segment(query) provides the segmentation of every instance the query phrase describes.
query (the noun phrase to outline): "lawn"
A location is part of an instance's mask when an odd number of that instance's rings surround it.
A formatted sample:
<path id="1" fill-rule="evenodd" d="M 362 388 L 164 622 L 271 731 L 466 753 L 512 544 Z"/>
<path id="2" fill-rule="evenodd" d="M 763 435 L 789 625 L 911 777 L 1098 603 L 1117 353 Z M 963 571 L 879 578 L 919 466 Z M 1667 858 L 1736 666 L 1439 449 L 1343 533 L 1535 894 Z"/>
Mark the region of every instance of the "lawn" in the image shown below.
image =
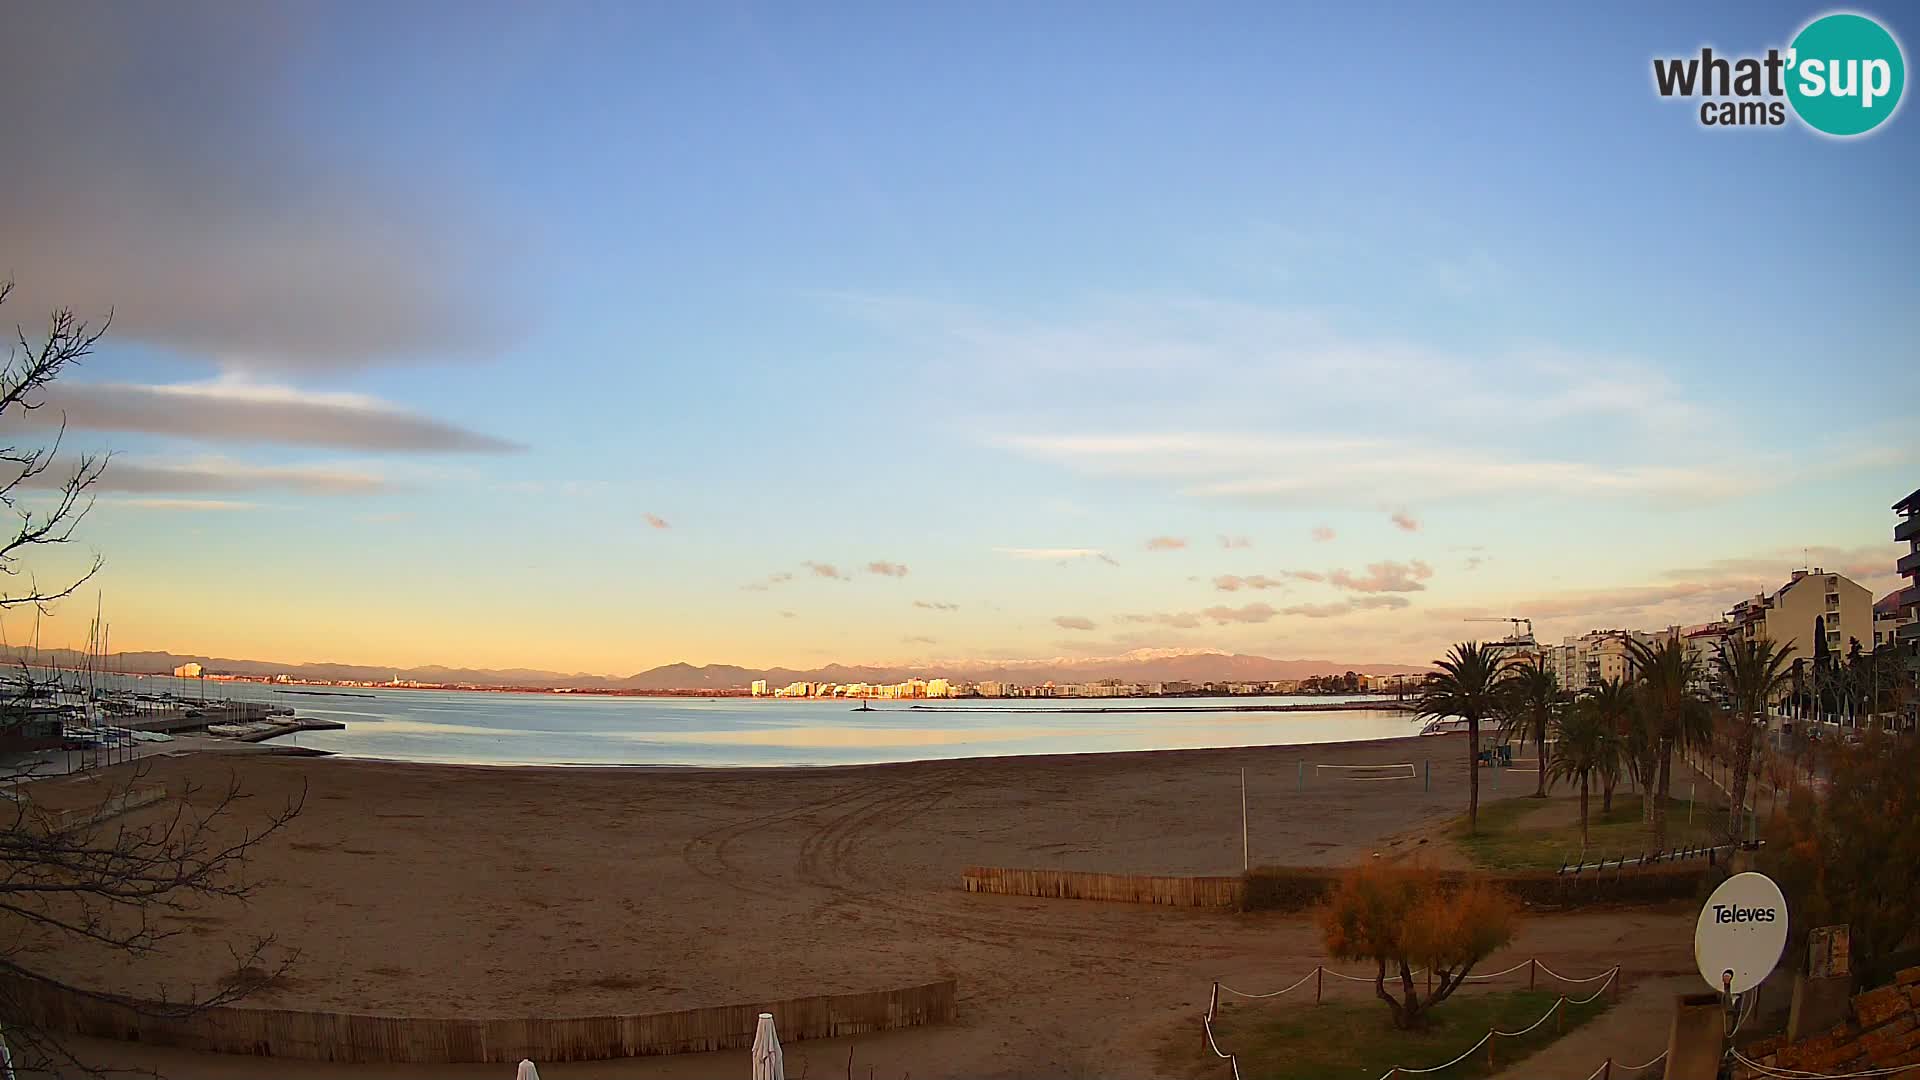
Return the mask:
<path id="1" fill-rule="evenodd" d="M 1408 1033 L 1392 1028 L 1385 1004 L 1376 1000 L 1314 1003 L 1296 999 L 1235 1005 L 1223 1001 L 1213 1025 L 1221 1049 L 1237 1054 L 1243 1080 L 1376 1080 L 1391 1067 L 1432 1068 L 1459 1056 L 1491 1029 L 1517 1031 L 1539 1020 L 1559 997 L 1553 991 L 1479 991 L 1469 988 L 1436 1007 L 1424 1029 Z M 1223 1064 L 1187 1029 L 1167 1042 L 1161 1056 L 1169 1072 L 1196 1077 L 1218 1077 Z M 1526 1036 L 1494 1039 L 1495 1073 L 1551 1043 L 1561 1032 L 1551 1019 Z M 1603 1012 L 1610 1005 L 1607 995 L 1586 1004 L 1564 1006 L 1564 1029 L 1569 1031 Z M 1445 1071 L 1446 1080 L 1490 1076 L 1485 1046 L 1465 1061 Z"/>
<path id="2" fill-rule="evenodd" d="M 1484 868 L 1504 870 L 1554 870 L 1581 857 L 1580 828 L 1576 813 L 1569 821 L 1564 811 L 1554 812 L 1562 799 L 1543 800 L 1521 797 L 1481 804 L 1478 835 L 1468 835 L 1464 814 L 1455 826 L 1455 837 L 1467 855 Z M 1611 812 L 1602 815 L 1597 794 L 1591 799 L 1587 861 L 1653 851 L 1652 829 L 1641 822 L 1642 796 L 1616 791 Z M 1693 808 L 1691 824 L 1688 820 L 1688 804 L 1686 798 L 1669 798 L 1669 848 L 1718 841 L 1727 810 L 1701 797 Z M 1529 822 L 1536 817 L 1550 820 L 1546 825 Z"/>

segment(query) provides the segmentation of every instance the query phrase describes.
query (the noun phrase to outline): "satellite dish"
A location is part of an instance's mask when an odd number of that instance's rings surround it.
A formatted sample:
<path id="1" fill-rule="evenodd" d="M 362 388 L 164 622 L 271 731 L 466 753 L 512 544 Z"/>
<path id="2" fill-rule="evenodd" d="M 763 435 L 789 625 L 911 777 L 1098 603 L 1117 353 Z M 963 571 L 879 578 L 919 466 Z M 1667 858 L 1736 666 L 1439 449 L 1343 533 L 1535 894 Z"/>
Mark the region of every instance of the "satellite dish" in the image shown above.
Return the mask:
<path id="1" fill-rule="evenodd" d="M 1788 931 L 1788 909 L 1779 887 L 1764 874 L 1748 872 L 1731 876 L 1714 891 L 1701 911 L 1696 927 L 1695 952 L 1700 974 L 1715 992 L 1743 993 L 1759 985 L 1774 970 L 1784 950 Z"/>

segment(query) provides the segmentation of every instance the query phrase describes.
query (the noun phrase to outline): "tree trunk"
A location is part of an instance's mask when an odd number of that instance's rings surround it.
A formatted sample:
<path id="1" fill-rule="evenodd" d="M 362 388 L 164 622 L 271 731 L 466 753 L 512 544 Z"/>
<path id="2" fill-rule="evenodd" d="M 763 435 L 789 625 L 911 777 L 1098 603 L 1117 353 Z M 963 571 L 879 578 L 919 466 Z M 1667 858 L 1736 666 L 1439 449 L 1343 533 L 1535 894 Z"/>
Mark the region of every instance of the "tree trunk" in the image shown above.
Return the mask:
<path id="1" fill-rule="evenodd" d="M 1405 996 L 1404 1027 L 1410 1029 L 1417 1027 L 1420 1023 L 1422 1007 L 1409 965 L 1405 959 L 1400 959 L 1399 967 L 1403 991 Z"/>
<path id="2" fill-rule="evenodd" d="M 1477 814 L 1479 798 L 1478 752 L 1480 727 L 1478 716 L 1469 716 L 1469 815 L 1469 835 L 1477 834 Z"/>
<path id="3" fill-rule="evenodd" d="M 1536 753 L 1538 769 L 1538 776 L 1536 797 L 1545 798 L 1547 793 L 1547 773 L 1548 759 L 1545 744 L 1546 728 L 1543 726 L 1536 730 Z"/>
<path id="4" fill-rule="evenodd" d="M 1385 957 L 1379 957 L 1377 963 L 1375 984 L 1376 995 L 1389 1005 L 1394 1028 L 1404 1030 L 1411 1026 L 1405 1009 L 1400 1001 L 1385 989 L 1385 980 L 1387 972 Z"/>
<path id="5" fill-rule="evenodd" d="M 1602 808 L 1603 816 L 1610 814 L 1612 800 L 1618 777 L 1608 776 L 1603 779 L 1603 789 Z"/>
<path id="6" fill-rule="evenodd" d="M 1738 842 L 1748 787 L 1749 770 L 1748 765 L 1752 754 L 1755 728 L 1750 718 L 1742 716 L 1734 750 L 1735 762 L 1734 774 L 1731 779 L 1731 801 L 1726 838 L 1729 842 Z"/>
<path id="7" fill-rule="evenodd" d="M 1584 862 L 1589 843 L 1588 825 L 1589 821 L 1589 778 L 1583 774 L 1581 778 L 1580 809 L 1582 840 L 1582 861 Z"/>
<path id="8" fill-rule="evenodd" d="M 1671 781 L 1673 746 L 1671 738 L 1662 738 L 1659 745 L 1658 776 L 1656 788 L 1654 792 L 1653 825 L 1656 849 L 1664 849 L 1668 837 L 1667 804 Z"/>

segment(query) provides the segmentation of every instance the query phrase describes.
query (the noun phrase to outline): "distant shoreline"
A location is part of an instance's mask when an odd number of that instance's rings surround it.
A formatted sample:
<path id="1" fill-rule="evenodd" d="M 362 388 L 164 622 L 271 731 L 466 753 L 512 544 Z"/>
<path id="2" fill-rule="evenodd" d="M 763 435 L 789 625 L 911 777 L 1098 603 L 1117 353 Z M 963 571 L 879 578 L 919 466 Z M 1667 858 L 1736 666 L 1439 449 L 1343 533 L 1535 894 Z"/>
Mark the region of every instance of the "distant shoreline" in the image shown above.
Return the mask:
<path id="1" fill-rule="evenodd" d="M 1258 705 L 1181 706 L 1177 705 L 1120 707 L 1077 708 L 1068 710 L 1039 707 L 1029 708 L 969 708 L 965 706 L 930 706 L 918 704 L 909 706 L 907 711 L 917 710 L 946 712 L 1015 713 L 1043 713 L 1070 712 L 1076 714 L 1141 713 L 1323 712 L 1336 711 L 1413 711 L 1413 704 L 1398 699 L 1384 698 L 1379 701 L 1336 701 L 1323 704 L 1297 703 Z M 1053 699 L 1054 700 L 1109 700 L 1102 698 Z M 1291 696 L 1287 695 L 1244 695 L 1248 697 Z M 1050 700 L 1046 699 L 1015 699 L 1002 698 L 990 700 Z M 903 711 L 882 709 L 872 711 Z"/>

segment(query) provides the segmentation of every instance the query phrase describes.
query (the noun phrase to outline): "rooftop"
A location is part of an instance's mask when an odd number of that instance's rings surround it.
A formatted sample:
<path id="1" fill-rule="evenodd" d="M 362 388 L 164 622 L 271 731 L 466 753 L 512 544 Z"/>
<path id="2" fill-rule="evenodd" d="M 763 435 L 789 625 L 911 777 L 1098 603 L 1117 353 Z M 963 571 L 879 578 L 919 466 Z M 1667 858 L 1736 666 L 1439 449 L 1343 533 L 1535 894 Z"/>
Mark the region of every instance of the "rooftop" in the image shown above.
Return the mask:
<path id="1" fill-rule="evenodd" d="M 1920 512 L 1920 488 L 1893 505 L 1892 509 L 1897 512 Z"/>

